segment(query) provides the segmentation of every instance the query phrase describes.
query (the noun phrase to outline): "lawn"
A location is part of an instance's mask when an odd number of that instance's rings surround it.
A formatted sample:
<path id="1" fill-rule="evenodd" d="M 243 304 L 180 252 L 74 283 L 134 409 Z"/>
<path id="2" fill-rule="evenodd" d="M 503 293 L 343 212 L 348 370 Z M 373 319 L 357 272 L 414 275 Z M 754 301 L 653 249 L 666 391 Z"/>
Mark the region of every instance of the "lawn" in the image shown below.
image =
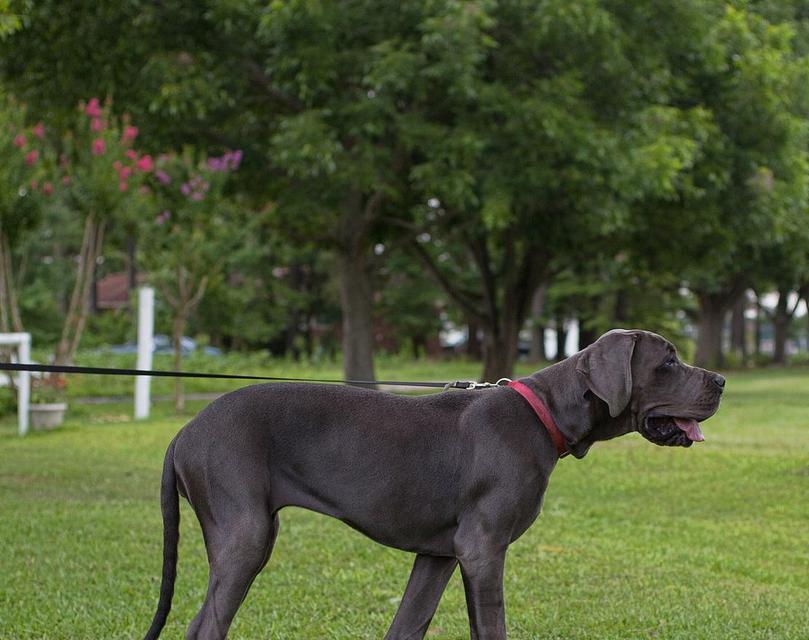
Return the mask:
<path id="1" fill-rule="evenodd" d="M 516 639 L 671 638 L 806 639 L 809 630 L 809 369 L 795 369 L 730 374 L 721 412 L 703 426 L 708 441 L 689 450 L 657 448 L 635 435 L 595 446 L 584 460 L 565 459 L 554 472 L 540 519 L 509 551 L 506 587 L 509 636 Z M 162 536 L 158 499 L 160 470 L 165 446 L 184 421 L 160 406 L 153 420 L 136 425 L 128 420 L 129 404 L 83 407 L 61 431 L 18 439 L 7 419 L 0 434 L 0 638 L 140 638 L 150 623 L 159 584 Z M 269 565 L 256 581 L 232 628 L 230 638 L 381 638 L 394 613 L 405 584 L 412 557 L 377 545 L 336 520 L 289 508 L 281 513 L 281 534 Z M 163 638 L 179 638 L 201 603 L 206 585 L 206 563 L 199 529 L 189 508 L 183 503 L 179 573 L 173 609 Z M 427 637 L 439 639 L 468 638 L 461 584 L 456 572 Z M 425 379 L 442 379 L 449 369 L 444 368 Z"/>

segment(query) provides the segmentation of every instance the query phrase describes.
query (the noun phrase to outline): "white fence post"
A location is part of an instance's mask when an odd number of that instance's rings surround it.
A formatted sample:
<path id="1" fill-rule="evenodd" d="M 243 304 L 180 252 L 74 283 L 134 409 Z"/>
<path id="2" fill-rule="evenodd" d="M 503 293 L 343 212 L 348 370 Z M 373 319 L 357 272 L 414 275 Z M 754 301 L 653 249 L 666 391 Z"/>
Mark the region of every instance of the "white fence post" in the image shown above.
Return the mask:
<path id="1" fill-rule="evenodd" d="M 30 372 L 24 371 L 20 371 L 18 378 L 18 423 L 19 435 L 23 436 L 27 434 L 29 427 L 30 380 L 31 376 Z M 31 333 L 21 334 L 21 340 L 18 351 L 20 364 L 30 364 L 30 359 L 31 337 Z"/>
<path id="2" fill-rule="evenodd" d="M 22 371 L 18 373 L 17 381 L 18 393 L 17 399 L 18 403 L 18 432 L 20 436 L 26 435 L 29 427 L 30 382 L 31 378 L 30 372 Z M 17 351 L 17 362 L 21 364 L 30 364 L 31 333 L 5 333 L 0 335 L 0 345 L 16 347 Z M 9 379 L 12 379 L 12 372 L 8 372 Z"/>
<path id="3" fill-rule="evenodd" d="M 152 366 L 154 318 L 154 289 L 150 287 L 141 287 L 139 291 L 138 318 L 138 334 L 137 369 L 151 370 Z M 149 417 L 150 409 L 150 389 L 151 377 L 145 376 L 135 376 L 135 419 L 145 419 Z"/>

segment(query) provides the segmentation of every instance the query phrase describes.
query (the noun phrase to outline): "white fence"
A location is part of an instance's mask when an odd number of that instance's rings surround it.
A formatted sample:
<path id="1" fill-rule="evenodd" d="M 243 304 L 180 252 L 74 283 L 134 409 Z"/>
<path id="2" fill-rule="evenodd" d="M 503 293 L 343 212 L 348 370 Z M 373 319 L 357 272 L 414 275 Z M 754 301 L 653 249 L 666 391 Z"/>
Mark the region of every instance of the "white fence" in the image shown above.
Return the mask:
<path id="1" fill-rule="evenodd" d="M 16 383 L 18 394 L 18 431 L 21 436 L 28 432 L 29 424 L 30 384 L 31 376 L 30 372 L 18 372 Z M 0 346 L 16 348 L 17 356 L 15 360 L 19 363 L 30 363 L 31 335 L 27 333 L 0 333 Z M 7 372 L 9 387 L 12 381 L 12 372 Z"/>

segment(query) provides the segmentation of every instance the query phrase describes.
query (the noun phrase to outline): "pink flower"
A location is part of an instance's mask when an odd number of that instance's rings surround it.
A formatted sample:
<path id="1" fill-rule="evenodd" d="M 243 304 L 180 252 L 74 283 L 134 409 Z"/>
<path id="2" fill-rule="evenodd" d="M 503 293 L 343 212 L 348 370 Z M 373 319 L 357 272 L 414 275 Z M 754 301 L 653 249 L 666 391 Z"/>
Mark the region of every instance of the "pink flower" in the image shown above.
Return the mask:
<path id="1" fill-rule="evenodd" d="M 39 158 L 39 151 L 35 149 L 30 151 L 26 154 L 25 161 L 27 165 L 31 166 L 35 164 Z"/>
<path id="2" fill-rule="evenodd" d="M 165 210 L 158 215 L 155 219 L 156 224 L 160 225 L 165 223 L 170 219 L 171 213 L 169 210 Z"/>
<path id="3" fill-rule="evenodd" d="M 241 150 L 237 150 L 230 153 L 228 158 L 231 171 L 239 168 L 242 159 L 243 153 Z"/>
<path id="4" fill-rule="evenodd" d="M 102 112 L 98 98 L 91 98 L 86 106 L 85 110 L 85 114 L 96 119 L 102 115 Z"/>
<path id="5" fill-rule="evenodd" d="M 116 171 L 120 171 L 120 170 L 122 167 L 123 166 L 120 160 L 115 160 L 112 165 L 113 167 Z"/>
<path id="6" fill-rule="evenodd" d="M 21 149 L 25 147 L 27 143 L 27 140 L 24 134 L 18 134 L 13 141 L 14 146 Z"/>
<path id="7" fill-rule="evenodd" d="M 45 182 L 43 186 L 43 193 L 48 196 L 52 195 L 52 194 L 54 190 L 53 186 L 51 182 Z"/>
<path id="8" fill-rule="evenodd" d="M 170 184 L 172 180 L 170 175 L 165 172 L 161 170 L 156 170 L 155 175 L 159 182 L 164 185 Z"/>
<path id="9" fill-rule="evenodd" d="M 43 123 L 39 122 L 31 129 L 31 133 L 36 137 L 40 139 L 43 139 L 45 135 L 45 128 Z"/>
<path id="10" fill-rule="evenodd" d="M 32 179 L 30 183 L 30 186 L 32 191 L 36 191 L 37 190 L 39 185 L 37 180 L 36 179 Z"/>
<path id="11" fill-rule="evenodd" d="M 105 130 L 105 122 L 100 118 L 94 117 L 91 122 L 91 130 L 95 132 L 99 132 Z"/>
<path id="12" fill-rule="evenodd" d="M 138 134 L 138 128 L 130 125 L 131 126 L 126 126 L 123 132 L 122 139 L 123 142 L 129 142 L 134 141 Z"/>
<path id="13" fill-rule="evenodd" d="M 151 156 L 147 154 L 143 156 L 138 160 L 136 165 L 138 169 L 145 172 L 149 172 L 153 170 L 154 164 L 153 160 Z"/>
<path id="14" fill-rule="evenodd" d="M 71 178 L 69 175 L 64 175 L 62 178 L 62 184 L 66 186 L 70 184 Z"/>
<path id="15" fill-rule="evenodd" d="M 125 153 L 125 156 L 129 159 L 133 161 L 137 161 L 138 157 L 138 155 L 136 151 L 132 149 L 128 149 Z"/>
<path id="16" fill-rule="evenodd" d="M 128 187 L 128 185 L 126 182 L 122 181 L 120 182 L 119 183 L 119 190 L 120 192 L 124 192 L 127 191 Z"/>
<path id="17" fill-rule="evenodd" d="M 103 138 L 95 138 L 92 143 L 92 151 L 93 155 L 102 155 L 106 152 L 106 147 L 105 142 Z"/>
<path id="18" fill-rule="evenodd" d="M 123 166 L 118 170 L 119 178 L 122 181 L 126 179 L 130 176 L 132 172 L 132 168 L 128 166 Z"/>

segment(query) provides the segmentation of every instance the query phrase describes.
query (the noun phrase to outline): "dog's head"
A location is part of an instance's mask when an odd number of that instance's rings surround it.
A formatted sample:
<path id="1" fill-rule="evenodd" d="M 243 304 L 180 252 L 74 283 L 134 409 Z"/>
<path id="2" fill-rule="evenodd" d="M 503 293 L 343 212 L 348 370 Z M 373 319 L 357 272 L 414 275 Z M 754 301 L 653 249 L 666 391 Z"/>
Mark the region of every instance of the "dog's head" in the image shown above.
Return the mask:
<path id="1" fill-rule="evenodd" d="M 586 394 L 592 394 L 600 406 L 601 416 L 591 421 L 592 430 L 582 451 L 581 456 L 593 441 L 610 438 L 635 430 L 651 442 L 664 446 L 689 446 L 704 439 L 699 423 L 713 415 L 717 411 L 725 383 L 724 377 L 714 372 L 685 364 L 679 359 L 675 348 L 668 340 L 654 333 L 638 330 L 615 330 L 609 332 L 575 356 L 575 368 Z"/>

